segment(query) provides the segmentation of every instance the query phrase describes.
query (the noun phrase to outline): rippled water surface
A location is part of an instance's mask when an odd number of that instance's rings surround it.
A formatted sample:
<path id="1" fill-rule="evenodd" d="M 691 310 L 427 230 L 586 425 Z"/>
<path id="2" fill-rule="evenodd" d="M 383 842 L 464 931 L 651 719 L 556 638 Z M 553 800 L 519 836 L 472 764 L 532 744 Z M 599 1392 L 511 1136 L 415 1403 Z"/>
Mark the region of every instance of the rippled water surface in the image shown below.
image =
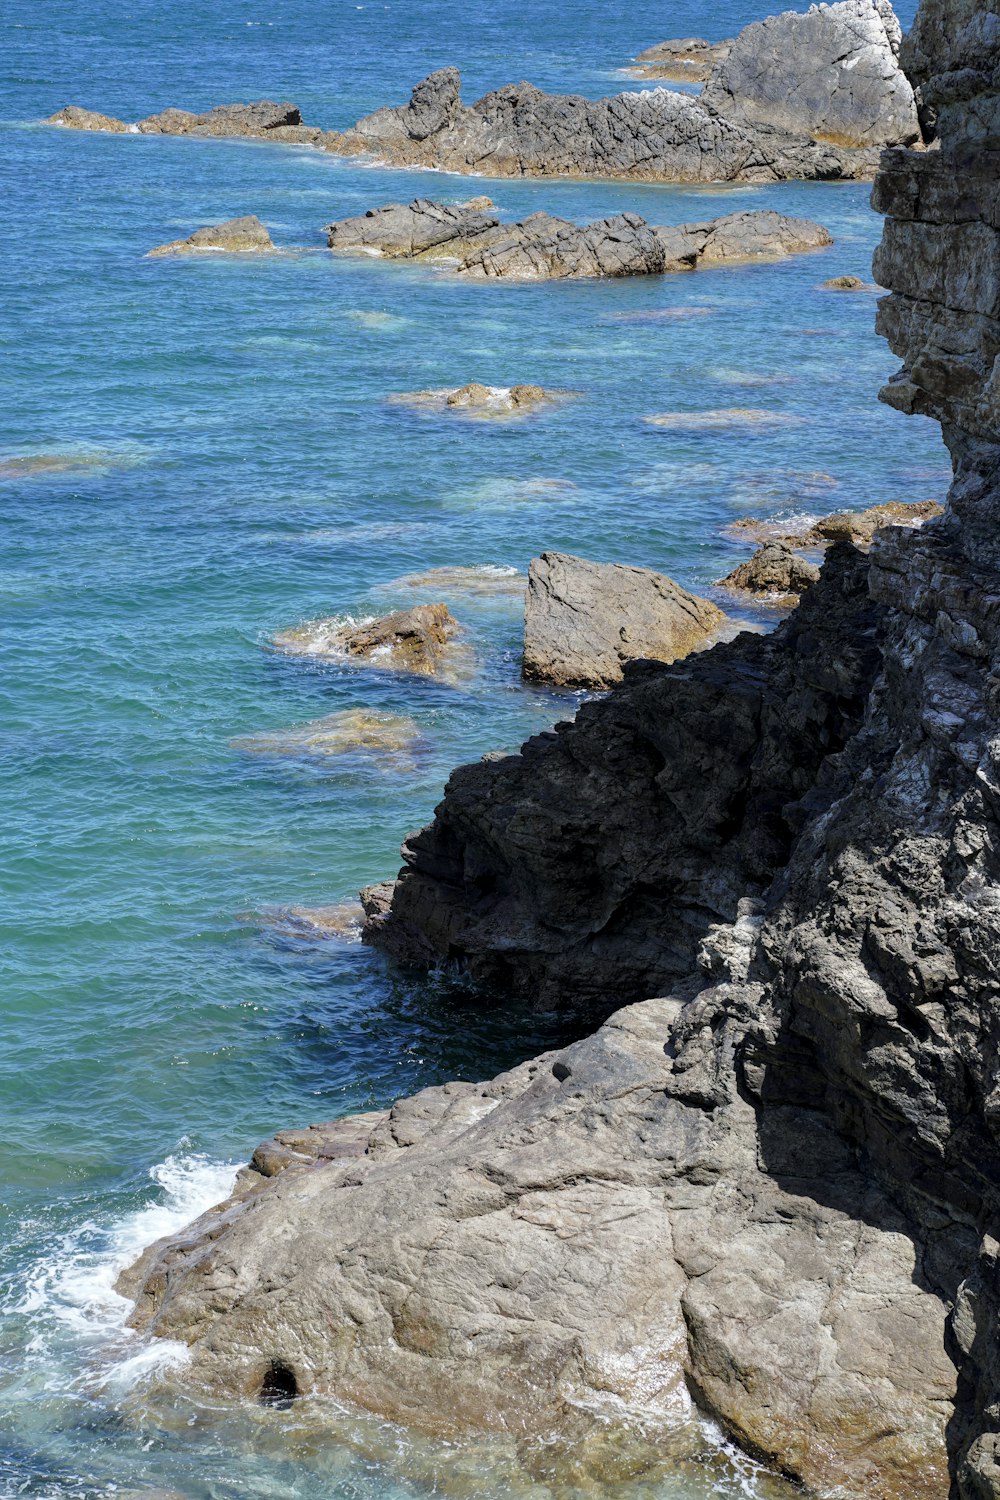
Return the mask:
<path id="1" fill-rule="evenodd" d="M 559 1035 L 555 1021 L 459 1002 L 445 984 L 396 976 L 355 942 L 323 937 L 288 911 L 347 900 L 362 883 L 394 874 L 400 837 L 428 818 L 450 768 L 572 713 L 575 703 L 520 685 L 517 594 L 444 593 L 475 649 L 474 672 L 455 686 L 312 662 L 272 650 L 273 633 L 323 615 L 370 616 L 418 597 L 400 577 L 445 564 L 518 572 L 544 547 L 660 567 L 700 590 L 745 555 L 721 530 L 739 516 L 801 514 L 942 494 L 947 469 L 936 430 L 875 405 L 874 393 L 894 362 L 872 331 L 875 298 L 822 291 L 824 278 L 849 271 L 866 277 L 879 230 L 863 184 L 703 190 L 590 183 L 485 182 L 348 165 L 307 150 L 247 143 L 72 133 L 37 123 L 69 101 L 132 119 L 169 104 L 199 109 L 236 98 L 293 98 L 311 123 L 342 126 L 379 103 L 400 101 L 431 66 L 460 64 L 469 97 L 516 77 L 596 95 L 630 85 L 615 71 L 640 48 L 671 34 L 727 35 L 757 14 L 747 3 L 511 6 L 431 0 L 359 5 L 14 2 L 6 12 L 0 139 L 5 276 L 0 411 L 0 905 L 3 1008 L 0 1017 L 0 1486 L 6 1495 L 365 1496 L 550 1494 L 491 1450 L 437 1448 L 344 1412 L 238 1413 L 144 1402 L 152 1354 L 123 1334 L 113 1268 L 225 1192 L 234 1164 L 274 1128 L 377 1104 L 444 1077 L 485 1075 Z M 470 286 L 425 269 L 326 258 L 320 228 L 332 218 L 421 193 L 455 201 L 486 188 L 507 215 L 543 208 L 583 221 L 628 207 L 665 223 L 765 205 L 821 219 L 837 238 L 832 250 L 780 264 L 610 284 Z M 577 399 L 517 424 L 474 423 L 385 403 L 390 394 L 475 381 L 558 385 Z M 412 720 L 404 748 L 386 756 L 231 745 L 358 709 Z M 779 1493 L 706 1433 L 703 1459 L 675 1473 L 587 1490 L 664 1500 Z M 297 254 L 263 260 L 144 260 L 151 245 L 250 211 Z M 649 414 L 749 406 L 790 419 L 752 432 L 656 429 Z"/>

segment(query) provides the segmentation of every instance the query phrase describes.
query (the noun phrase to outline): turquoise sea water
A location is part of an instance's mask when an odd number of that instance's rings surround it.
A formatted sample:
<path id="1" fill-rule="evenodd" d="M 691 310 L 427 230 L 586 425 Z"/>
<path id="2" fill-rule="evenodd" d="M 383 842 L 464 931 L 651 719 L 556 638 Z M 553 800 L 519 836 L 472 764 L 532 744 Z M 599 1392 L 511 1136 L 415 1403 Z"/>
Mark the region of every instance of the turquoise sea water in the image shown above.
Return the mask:
<path id="1" fill-rule="evenodd" d="M 237 98 L 293 98 L 313 123 L 341 127 L 446 62 L 462 66 L 468 98 L 514 77 L 596 95 L 630 85 L 615 71 L 640 48 L 671 34 L 727 35 L 757 13 L 746 3 L 529 8 L 430 0 L 343 6 L 64 3 L 12 3 L 3 60 L 0 213 L 5 254 L 0 434 L 0 1494 L 60 1497 L 158 1490 L 196 1497 L 510 1494 L 510 1484 L 475 1449 L 445 1451 L 345 1413 L 332 1428 L 302 1417 L 143 1405 L 152 1354 L 123 1334 L 113 1271 L 141 1246 L 225 1193 L 233 1166 L 273 1129 L 380 1103 L 447 1076 L 484 1076 L 561 1035 L 557 1020 L 461 1000 L 444 983 L 398 975 L 356 943 L 315 935 L 287 909 L 336 903 L 397 868 L 399 838 L 428 819 L 450 767 L 565 717 L 575 703 L 520 685 L 518 599 L 444 594 L 475 645 L 476 671 L 457 687 L 291 658 L 270 648 L 273 632 L 322 615 L 368 616 L 421 597 L 392 580 L 437 565 L 520 570 L 544 547 L 659 567 L 700 590 L 746 555 L 720 529 L 743 515 L 778 516 L 942 495 L 948 472 L 936 429 L 876 406 L 873 395 L 894 361 L 872 332 L 874 297 L 825 293 L 819 283 L 844 271 L 866 276 L 879 231 L 863 185 L 700 190 L 593 183 L 485 182 L 372 168 L 266 144 L 66 133 L 37 122 L 69 101 L 133 119 L 171 103 L 196 109 Z M 768 205 L 822 220 L 837 238 L 832 250 L 780 264 L 602 285 L 473 286 L 421 269 L 325 257 L 319 228 L 332 218 L 421 193 L 455 201 L 486 189 L 510 216 L 544 208 L 582 221 L 630 207 L 661 223 Z M 418 740 L 407 755 L 300 758 L 233 749 L 233 738 L 285 729 L 356 708 L 412 718 Z M 418 414 L 385 403 L 388 394 L 475 380 L 568 387 L 578 399 L 526 422 L 502 425 Z M 145 261 L 149 247 L 229 216 L 257 212 L 278 244 L 318 251 L 264 260 Z M 653 1500 L 765 1492 L 708 1434 L 704 1467 L 640 1490 Z M 696 434 L 644 425 L 651 412 L 760 407 L 786 420 L 755 432 Z"/>

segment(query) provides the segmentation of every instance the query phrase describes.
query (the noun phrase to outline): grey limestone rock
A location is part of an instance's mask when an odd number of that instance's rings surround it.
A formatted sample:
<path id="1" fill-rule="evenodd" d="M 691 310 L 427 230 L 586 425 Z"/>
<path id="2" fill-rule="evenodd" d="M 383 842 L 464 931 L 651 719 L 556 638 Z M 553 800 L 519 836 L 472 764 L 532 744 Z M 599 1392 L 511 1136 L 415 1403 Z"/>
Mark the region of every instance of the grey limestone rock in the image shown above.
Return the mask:
<path id="1" fill-rule="evenodd" d="M 890 5 L 866 0 L 839 0 L 833 4 L 812 5 L 806 13 L 787 11 L 746 27 L 735 40 L 727 56 L 713 71 L 702 94 L 705 105 L 750 127 L 761 126 L 802 134 L 854 149 L 919 142 L 921 134 L 913 88 L 898 64 L 899 28 Z"/>
<path id="2" fill-rule="evenodd" d="M 525 678 L 561 686 L 607 688 L 622 680 L 624 663 L 641 658 L 672 662 L 706 646 L 726 620 L 716 605 L 686 591 L 667 576 L 644 568 L 598 563 L 551 551 L 530 562 L 526 600 L 523 669 Z"/>
<path id="3" fill-rule="evenodd" d="M 649 226 L 638 214 L 627 212 L 583 227 L 540 211 L 517 223 L 503 222 L 494 211 L 466 205 L 446 205 L 418 198 L 409 204 L 393 204 L 326 225 L 328 245 L 339 254 L 378 254 L 389 258 L 439 262 L 451 271 L 474 278 L 523 280 L 663 274 L 731 261 L 774 258 L 827 247 L 833 241 L 824 226 L 768 210 L 733 213 L 712 221 L 678 226 Z"/>
<path id="4" fill-rule="evenodd" d="M 593 101 L 580 96 L 546 94 L 527 82 L 505 86 L 467 107 L 459 101 L 457 70 L 447 67 L 418 83 L 407 105 L 379 109 L 344 132 L 325 135 L 322 148 L 341 155 L 370 155 L 399 165 L 428 167 L 489 176 L 595 176 L 647 181 L 734 181 L 763 183 L 794 178 L 828 179 L 872 176 L 874 155 L 765 125 L 751 127 L 710 108 L 697 97 L 661 88 L 621 94 Z"/>

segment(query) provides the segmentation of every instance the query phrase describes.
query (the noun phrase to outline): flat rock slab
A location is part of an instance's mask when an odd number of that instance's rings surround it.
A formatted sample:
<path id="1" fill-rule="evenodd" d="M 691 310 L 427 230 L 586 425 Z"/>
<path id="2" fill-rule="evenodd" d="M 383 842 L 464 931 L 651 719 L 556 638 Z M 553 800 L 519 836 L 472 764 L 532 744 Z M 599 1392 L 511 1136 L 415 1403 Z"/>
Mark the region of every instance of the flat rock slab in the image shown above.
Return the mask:
<path id="1" fill-rule="evenodd" d="M 584 226 L 540 212 L 513 223 L 502 221 L 495 211 L 467 205 L 448 205 L 417 198 L 408 204 L 392 204 L 326 225 L 328 247 L 340 253 L 375 255 L 393 259 L 439 262 L 455 273 L 482 279 L 528 280 L 643 275 L 692 270 L 704 265 L 773 258 L 823 248 L 833 243 L 829 232 L 821 225 L 768 210 L 732 213 L 710 221 L 674 226 L 650 226 L 640 215 L 627 212 Z"/>
<path id="2" fill-rule="evenodd" d="M 624 662 L 644 658 L 671 662 L 705 646 L 727 621 L 724 613 L 709 601 L 689 593 L 665 575 L 646 569 L 615 564 L 599 564 L 566 554 L 544 553 L 530 564 L 526 603 L 523 671 L 526 679 L 561 686 L 607 688 L 622 679 Z"/>

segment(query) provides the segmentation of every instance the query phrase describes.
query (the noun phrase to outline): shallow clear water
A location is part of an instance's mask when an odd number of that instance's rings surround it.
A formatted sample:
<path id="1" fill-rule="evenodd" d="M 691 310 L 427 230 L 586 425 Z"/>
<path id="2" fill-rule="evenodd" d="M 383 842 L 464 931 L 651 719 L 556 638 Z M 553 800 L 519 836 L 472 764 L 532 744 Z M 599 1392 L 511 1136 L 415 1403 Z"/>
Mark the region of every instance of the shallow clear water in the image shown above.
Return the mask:
<path id="1" fill-rule="evenodd" d="M 414 597 L 392 581 L 416 569 L 452 564 L 521 570 L 544 547 L 657 566 L 702 589 L 744 555 L 720 530 L 739 516 L 813 512 L 942 494 L 948 470 L 936 430 L 875 405 L 873 394 L 894 363 L 872 331 L 874 298 L 824 293 L 819 283 L 844 271 L 866 276 L 879 229 L 862 184 L 702 191 L 593 183 L 483 183 L 506 214 L 545 208 L 584 221 L 628 206 L 661 223 L 766 205 L 820 219 L 837 237 L 831 251 L 774 265 L 603 285 L 472 286 L 420 269 L 306 254 L 258 261 L 144 261 L 150 246 L 235 214 L 258 212 L 279 245 L 319 247 L 327 220 L 416 193 L 458 200 L 481 188 L 467 179 L 367 168 L 282 146 L 59 132 L 36 121 L 72 101 L 132 119 L 171 103 L 199 109 L 231 98 L 293 97 L 311 123 L 342 126 L 447 61 L 462 65 L 469 97 L 514 77 L 596 95 L 629 85 L 615 72 L 638 49 L 669 34 L 727 35 L 756 14 L 748 4 L 607 7 L 540 4 L 525 10 L 445 0 L 320 8 L 294 3 L 78 5 L 14 1 L 3 63 L 0 212 L 6 257 L 0 460 L 50 455 L 57 465 L 30 475 L 0 466 L 0 966 L 0 1490 L 7 1495 L 105 1495 L 149 1487 L 193 1496 L 509 1494 L 515 1484 L 494 1453 L 437 1448 L 350 1415 L 217 1412 L 142 1404 L 149 1355 L 122 1333 L 112 1267 L 223 1193 L 233 1164 L 274 1128 L 377 1104 L 444 1077 L 485 1075 L 560 1035 L 556 1021 L 461 1003 L 444 985 L 396 976 L 357 944 L 313 936 L 286 908 L 334 903 L 396 870 L 399 838 L 429 817 L 450 767 L 568 715 L 575 703 L 519 684 L 517 598 L 450 598 L 476 649 L 476 672 L 456 687 L 292 659 L 269 648 L 273 632 L 323 614 L 371 615 Z M 300 758 L 235 750 L 229 741 L 361 707 L 413 718 L 419 739 L 405 756 Z M 552 412 L 508 426 L 423 415 L 384 403 L 388 394 L 473 380 L 551 384 L 580 394 Z M 768 1488 L 707 1435 L 704 1464 L 626 1488 L 629 1495 L 727 1497 Z M 722 407 L 767 408 L 788 420 L 750 435 L 650 428 L 645 414 Z"/>

